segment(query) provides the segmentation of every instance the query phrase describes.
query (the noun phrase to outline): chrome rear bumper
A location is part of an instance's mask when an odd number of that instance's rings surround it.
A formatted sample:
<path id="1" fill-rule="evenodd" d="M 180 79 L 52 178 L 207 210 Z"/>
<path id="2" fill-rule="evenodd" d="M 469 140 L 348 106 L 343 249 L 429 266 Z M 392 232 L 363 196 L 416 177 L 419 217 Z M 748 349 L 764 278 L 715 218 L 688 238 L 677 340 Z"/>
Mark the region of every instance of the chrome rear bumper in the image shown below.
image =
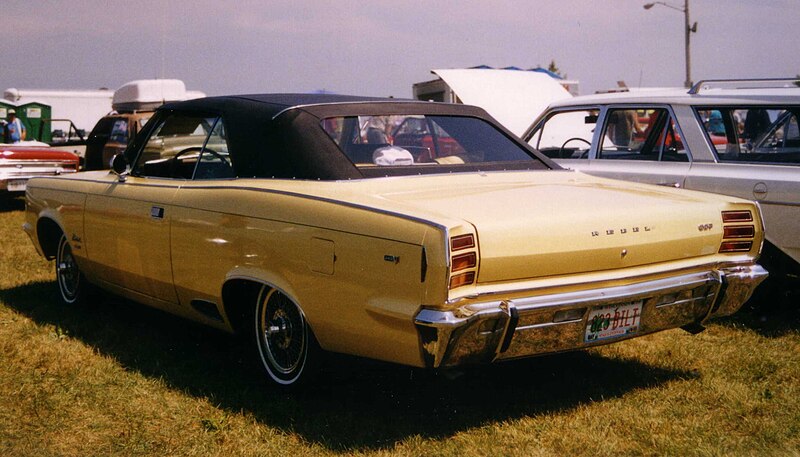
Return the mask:
<path id="1" fill-rule="evenodd" d="M 23 165 L 23 168 L 11 170 L 9 163 L 0 163 L 0 190 L 8 190 L 9 183 L 13 181 L 22 182 L 27 182 L 30 178 L 38 177 L 59 176 L 63 174 L 67 174 L 77 172 L 77 170 L 69 168 L 64 168 L 58 165 L 47 166 L 39 165 L 33 166 L 29 163 Z M 23 164 L 24 161 L 17 161 Z"/>
<path id="2" fill-rule="evenodd" d="M 415 320 L 426 366 L 434 368 L 472 363 L 481 363 L 586 348 L 673 328 L 682 327 L 691 332 L 698 332 L 710 317 L 734 314 L 750 296 L 757 285 L 769 274 L 757 264 L 724 267 L 707 271 L 624 285 L 568 293 L 533 296 L 506 300 L 498 299 L 470 304 L 448 311 L 423 308 L 416 316 Z M 585 336 L 591 310 L 602 306 L 624 305 L 641 301 L 641 313 L 638 328 L 634 333 L 599 341 L 587 341 Z"/>

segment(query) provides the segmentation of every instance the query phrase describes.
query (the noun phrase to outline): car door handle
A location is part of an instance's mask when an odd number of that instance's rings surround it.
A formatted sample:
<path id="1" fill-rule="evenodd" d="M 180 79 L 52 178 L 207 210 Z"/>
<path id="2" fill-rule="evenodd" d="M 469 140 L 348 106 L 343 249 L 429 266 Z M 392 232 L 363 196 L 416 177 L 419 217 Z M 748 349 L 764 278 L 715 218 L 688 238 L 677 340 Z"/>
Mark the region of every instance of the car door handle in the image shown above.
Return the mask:
<path id="1" fill-rule="evenodd" d="M 660 183 L 657 185 L 669 187 L 680 188 L 681 186 L 681 184 L 677 182 L 670 182 L 666 183 Z"/>
<path id="2" fill-rule="evenodd" d="M 158 219 L 163 219 L 164 215 L 164 208 L 156 206 L 152 206 L 154 207 L 151 207 L 150 214 L 151 218 Z"/>

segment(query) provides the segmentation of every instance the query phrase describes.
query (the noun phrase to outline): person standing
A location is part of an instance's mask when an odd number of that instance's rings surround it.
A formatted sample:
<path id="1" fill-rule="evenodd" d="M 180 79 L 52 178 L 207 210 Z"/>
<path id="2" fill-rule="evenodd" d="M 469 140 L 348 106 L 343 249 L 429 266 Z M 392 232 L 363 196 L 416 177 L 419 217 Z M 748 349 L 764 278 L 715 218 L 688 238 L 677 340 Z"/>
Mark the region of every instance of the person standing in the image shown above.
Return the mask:
<path id="1" fill-rule="evenodd" d="M 609 116 L 609 123 L 607 128 L 607 132 L 613 143 L 618 146 L 627 147 L 631 146 L 632 142 L 637 134 L 643 133 L 644 130 L 638 121 L 638 116 L 635 110 L 613 110 Z"/>
<path id="2" fill-rule="evenodd" d="M 770 117 L 766 109 L 750 109 L 747 113 L 744 124 L 744 130 L 741 137 L 755 143 L 759 136 L 766 132 L 769 128 L 771 124 Z"/>
<path id="3" fill-rule="evenodd" d="M 16 117 L 16 113 L 14 109 L 9 109 L 7 115 L 7 122 L 4 129 L 5 143 L 17 143 L 26 139 L 26 130 L 24 124 Z"/>

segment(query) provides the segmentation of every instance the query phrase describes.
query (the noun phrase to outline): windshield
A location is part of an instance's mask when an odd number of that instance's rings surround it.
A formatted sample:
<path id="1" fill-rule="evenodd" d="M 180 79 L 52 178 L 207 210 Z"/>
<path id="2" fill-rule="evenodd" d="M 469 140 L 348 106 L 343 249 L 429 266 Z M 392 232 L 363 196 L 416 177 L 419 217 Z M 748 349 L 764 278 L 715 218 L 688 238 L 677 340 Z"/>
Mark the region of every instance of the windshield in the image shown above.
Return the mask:
<path id="1" fill-rule="evenodd" d="M 389 167 L 413 167 L 417 169 L 451 167 L 469 165 L 473 168 L 492 165 L 491 170 L 502 164 L 511 165 L 513 169 L 534 167 L 541 168 L 542 163 L 522 146 L 484 120 L 470 117 L 419 115 L 391 115 L 387 116 L 358 116 L 325 118 L 321 125 L 346 156 L 361 170 Z"/>

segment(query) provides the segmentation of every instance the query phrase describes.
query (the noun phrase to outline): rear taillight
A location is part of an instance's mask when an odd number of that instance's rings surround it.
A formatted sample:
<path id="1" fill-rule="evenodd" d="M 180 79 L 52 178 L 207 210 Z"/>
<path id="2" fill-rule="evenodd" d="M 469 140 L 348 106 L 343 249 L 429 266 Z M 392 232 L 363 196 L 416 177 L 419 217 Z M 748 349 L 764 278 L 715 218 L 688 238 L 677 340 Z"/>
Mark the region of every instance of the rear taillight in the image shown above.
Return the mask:
<path id="1" fill-rule="evenodd" d="M 720 253 L 729 252 L 744 252 L 749 251 L 752 247 L 753 241 L 722 241 L 720 248 Z"/>
<path id="2" fill-rule="evenodd" d="M 449 284 L 449 288 L 452 289 L 462 286 L 467 285 L 474 283 L 475 277 L 475 272 L 465 272 L 467 273 L 458 274 L 451 276 Z"/>
<path id="3" fill-rule="evenodd" d="M 473 234 L 466 234 L 468 235 L 463 235 L 452 237 L 450 241 L 452 251 L 457 251 L 471 248 L 475 247 L 475 242 Z"/>
<path id="4" fill-rule="evenodd" d="M 723 231 L 723 240 L 720 245 L 719 253 L 745 252 L 750 251 L 753 246 L 755 234 L 755 226 L 751 224 L 742 224 L 748 222 L 753 222 L 753 216 L 751 211 L 747 210 L 739 210 L 735 211 L 722 211 Z"/>
<path id="5" fill-rule="evenodd" d="M 451 266 L 451 271 L 456 272 L 468 269 L 473 268 L 477 265 L 477 256 L 475 252 L 471 252 L 454 256 L 453 255 Z"/>
<path id="6" fill-rule="evenodd" d="M 477 271 L 478 259 L 477 247 L 474 234 L 468 234 L 464 235 L 460 235 L 450 238 L 450 249 L 452 253 L 450 259 L 450 267 L 449 288 L 451 289 L 475 283 Z"/>
<path id="7" fill-rule="evenodd" d="M 745 226 L 728 226 L 724 227 L 724 233 L 723 238 L 727 239 L 730 238 L 753 238 L 755 235 L 755 229 L 753 225 L 747 225 Z"/>
<path id="8" fill-rule="evenodd" d="M 751 211 L 747 210 L 743 210 L 739 211 L 722 211 L 722 217 L 723 223 L 728 223 L 749 222 L 753 221 L 752 215 Z"/>

